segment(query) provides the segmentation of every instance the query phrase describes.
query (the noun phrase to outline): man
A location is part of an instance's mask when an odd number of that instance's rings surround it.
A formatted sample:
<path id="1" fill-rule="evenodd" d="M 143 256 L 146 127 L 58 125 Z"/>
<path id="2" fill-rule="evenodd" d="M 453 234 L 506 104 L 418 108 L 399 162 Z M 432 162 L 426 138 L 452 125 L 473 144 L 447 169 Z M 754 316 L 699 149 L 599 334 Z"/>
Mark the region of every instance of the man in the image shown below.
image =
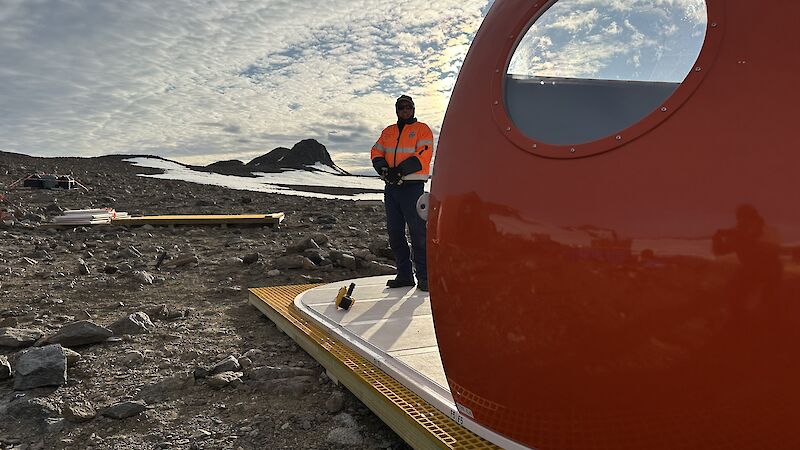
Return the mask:
<path id="1" fill-rule="evenodd" d="M 374 168 L 386 183 L 384 196 L 389 243 L 395 257 L 398 272 L 396 278 L 387 282 L 387 287 L 394 288 L 414 285 L 414 273 L 415 271 L 419 290 L 428 291 L 426 255 L 426 222 L 417 214 L 416 203 L 424 191 L 424 185 L 430 175 L 430 164 L 433 152 L 433 135 L 429 127 L 415 118 L 415 106 L 411 97 L 404 95 L 397 99 L 395 104 L 398 121 L 385 129 L 371 151 L 371 157 Z M 406 238 L 406 225 L 409 229 L 411 240 L 411 253 Z"/>

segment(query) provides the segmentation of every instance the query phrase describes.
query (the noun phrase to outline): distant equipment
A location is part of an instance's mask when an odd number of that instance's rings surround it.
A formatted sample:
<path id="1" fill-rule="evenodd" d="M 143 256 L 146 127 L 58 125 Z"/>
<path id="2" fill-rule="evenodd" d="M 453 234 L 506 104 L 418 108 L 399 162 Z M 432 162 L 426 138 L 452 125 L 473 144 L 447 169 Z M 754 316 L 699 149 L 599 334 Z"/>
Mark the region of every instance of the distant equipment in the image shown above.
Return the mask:
<path id="1" fill-rule="evenodd" d="M 8 186 L 9 189 L 19 186 L 37 189 L 63 189 L 68 190 L 81 188 L 87 191 L 89 190 L 77 180 L 70 175 L 48 174 L 38 174 L 38 173 L 21 178 Z"/>
<path id="2" fill-rule="evenodd" d="M 342 287 L 338 292 L 335 302 L 337 307 L 348 311 L 355 301 L 352 297 L 352 294 L 356 286 L 355 283 L 351 283 L 348 287 Z"/>

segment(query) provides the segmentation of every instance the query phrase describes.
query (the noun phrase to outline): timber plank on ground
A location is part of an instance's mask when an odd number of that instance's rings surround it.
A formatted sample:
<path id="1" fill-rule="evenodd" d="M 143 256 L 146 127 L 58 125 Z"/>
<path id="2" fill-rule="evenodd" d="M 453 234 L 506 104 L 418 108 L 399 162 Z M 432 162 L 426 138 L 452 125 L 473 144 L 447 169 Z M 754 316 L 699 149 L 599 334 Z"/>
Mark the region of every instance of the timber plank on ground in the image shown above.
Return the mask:
<path id="1" fill-rule="evenodd" d="M 274 226 L 280 224 L 285 217 L 284 213 L 274 213 L 270 214 L 253 214 L 231 215 L 173 215 L 143 216 L 114 219 L 112 225 L 131 226 L 151 225 L 156 226 L 183 225 L 267 225 Z"/>

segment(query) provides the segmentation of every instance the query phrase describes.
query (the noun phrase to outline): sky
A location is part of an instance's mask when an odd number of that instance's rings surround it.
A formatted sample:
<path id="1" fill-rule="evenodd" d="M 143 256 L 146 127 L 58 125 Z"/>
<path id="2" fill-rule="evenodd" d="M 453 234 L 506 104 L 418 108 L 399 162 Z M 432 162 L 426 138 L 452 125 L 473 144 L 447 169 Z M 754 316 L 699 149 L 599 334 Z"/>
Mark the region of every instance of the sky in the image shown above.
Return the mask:
<path id="1" fill-rule="evenodd" d="M 382 0 L 256 0 L 0 0 L 0 150 L 43 156 L 95 156 L 115 153 L 156 155 L 194 165 L 229 159 L 250 160 L 280 146 L 289 147 L 302 139 L 315 138 L 327 146 L 337 164 L 350 169 L 370 165 L 366 155 L 384 127 L 396 121 L 393 102 L 401 93 L 415 97 L 418 118 L 438 132 L 452 87 L 470 43 L 489 7 L 489 0 L 455 0 L 386 2 Z"/>
<path id="2" fill-rule="evenodd" d="M 403 93 L 415 97 L 417 116 L 438 134 L 453 86 L 471 41 L 494 0 L 453 0 L 388 2 L 381 0 L 168 0 L 0 0 L 0 150 L 43 156 L 97 156 L 107 154 L 149 154 L 191 164 L 203 164 L 230 159 L 250 160 L 280 146 L 287 147 L 311 137 L 325 144 L 337 164 L 354 173 L 369 173 L 368 151 L 384 127 L 395 121 L 394 99 Z M 510 73 L 524 75 L 680 81 L 696 59 L 705 29 L 705 0 L 560 0 L 536 22 L 512 58 Z"/>
<path id="3" fill-rule="evenodd" d="M 691 71 L 703 44 L 707 26 L 707 10 L 705 0 L 559 0 L 540 16 L 523 38 L 510 63 L 509 73 L 531 77 L 579 78 L 678 83 Z"/>

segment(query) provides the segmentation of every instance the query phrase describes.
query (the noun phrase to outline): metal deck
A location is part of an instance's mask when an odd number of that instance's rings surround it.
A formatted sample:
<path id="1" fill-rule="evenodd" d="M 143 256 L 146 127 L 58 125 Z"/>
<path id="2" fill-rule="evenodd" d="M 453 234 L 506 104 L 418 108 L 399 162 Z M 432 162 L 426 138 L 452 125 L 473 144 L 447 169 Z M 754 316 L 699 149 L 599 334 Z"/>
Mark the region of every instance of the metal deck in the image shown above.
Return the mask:
<path id="1" fill-rule="evenodd" d="M 296 297 L 315 288 L 326 289 L 321 285 L 297 285 L 250 289 L 250 303 L 254 305 L 313 357 L 335 378 L 346 387 L 411 446 L 418 449 L 438 448 L 453 449 L 481 449 L 500 448 L 460 425 L 458 421 L 464 422 L 459 414 L 452 419 L 384 371 L 349 345 L 340 337 L 334 337 L 334 333 L 304 316 L 294 304 Z"/>

